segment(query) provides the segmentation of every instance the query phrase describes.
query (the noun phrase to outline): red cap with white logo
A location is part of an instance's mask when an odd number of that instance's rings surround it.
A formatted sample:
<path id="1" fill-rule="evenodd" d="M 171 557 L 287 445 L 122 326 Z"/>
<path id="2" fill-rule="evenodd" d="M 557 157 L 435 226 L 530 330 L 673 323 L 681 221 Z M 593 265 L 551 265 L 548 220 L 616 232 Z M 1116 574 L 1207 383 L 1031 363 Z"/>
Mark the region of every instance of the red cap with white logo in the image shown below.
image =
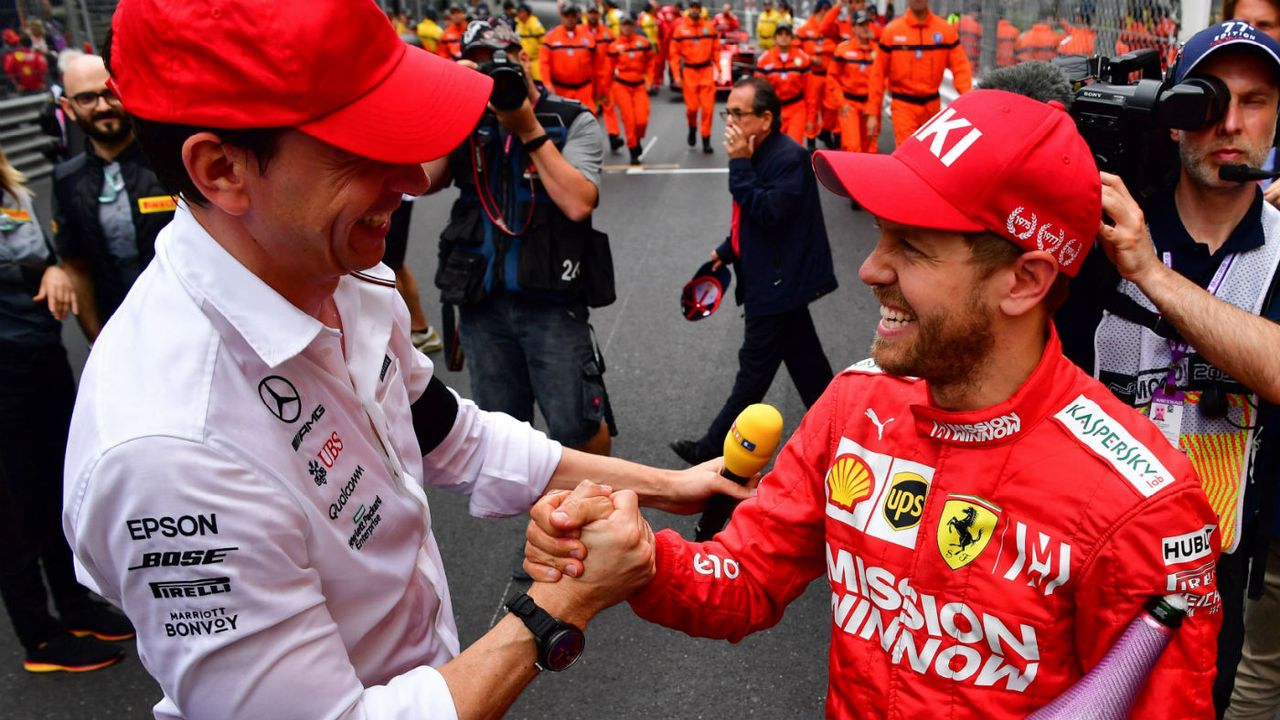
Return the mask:
<path id="1" fill-rule="evenodd" d="M 853 198 L 875 216 L 903 225 L 960 232 L 991 231 L 1025 249 L 1049 251 L 1067 276 L 1075 276 L 1097 233 L 1102 214 L 1099 172 L 1089 148 L 1060 104 L 1045 103 L 1005 91 L 981 90 L 962 95 L 901 143 L 892 155 L 822 151 L 815 154 L 814 165 L 818 179 L 831 191 Z"/>

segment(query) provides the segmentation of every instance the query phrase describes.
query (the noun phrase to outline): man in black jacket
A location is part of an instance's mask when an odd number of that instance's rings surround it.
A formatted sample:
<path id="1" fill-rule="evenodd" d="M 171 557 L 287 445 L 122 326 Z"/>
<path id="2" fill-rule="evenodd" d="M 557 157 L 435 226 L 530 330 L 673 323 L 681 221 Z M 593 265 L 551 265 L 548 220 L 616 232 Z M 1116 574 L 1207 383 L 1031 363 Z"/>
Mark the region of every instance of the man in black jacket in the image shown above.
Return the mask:
<path id="1" fill-rule="evenodd" d="M 744 342 L 739 352 L 739 368 L 731 394 L 703 437 L 698 440 L 678 440 L 670 446 L 684 460 L 694 465 L 719 455 L 723 440 L 737 415 L 749 405 L 763 400 L 781 363 L 785 365 L 806 407 L 812 406 L 834 376 L 808 311 L 809 303 L 837 288 L 815 177 L 807 151 L 781 132 L 781 104 L 770 82 L 761 78 L 746 78 L 736 83 L 722 114 L 726 122 L 724 146 L 729 157 L 729 186 L 733 201 L 733 218 L 730 237 L 710 255 L 716 267 L 725 262 L 734 264 L 738 281 L 736 300 L 745 306 Z"/>
<path id="2" fill-rule="evenodd" d="M 78 318 L 86 337 L 92 342 L 153 256 L 156 235 L 173 217 L 176 202 L 161 185 L 139 145 L 134 141 L 131 120 L 107 85 L 108 74 L 101 56 L 86 55 L 71 62 L 64 73 L 65 94 L 59 101 L 63 110 L 88 136 L 85 151 L 56 166 L 54 178 L 58 252 L 75 284 L 80 311 Z"/>

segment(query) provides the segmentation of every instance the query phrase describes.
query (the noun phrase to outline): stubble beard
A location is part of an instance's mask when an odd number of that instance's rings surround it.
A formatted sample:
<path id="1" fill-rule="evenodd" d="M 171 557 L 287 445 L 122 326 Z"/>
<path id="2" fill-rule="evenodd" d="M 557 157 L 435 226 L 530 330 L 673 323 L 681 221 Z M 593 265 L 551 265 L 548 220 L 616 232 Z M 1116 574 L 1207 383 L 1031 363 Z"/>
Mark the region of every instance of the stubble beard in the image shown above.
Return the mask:
<path id="1" fill-rule="evenodd" d="M 995 345 L 991 312 L 983 305 L 980 288 L 976 287 L 962 307 L 950 313 L 925 317 L 916 316 L 915 338 L 904 347 L 894 348 L 904 340 L 887 340 L 877 336 L 871 347 L 872 358 L 882 370 L 894 375 L 916 377 L 926 380 L 933 388 L 956 388 L 979 382 L 982 368 L 986 365 Z M 894 303 L 914 313 L 899 295 Z"/>

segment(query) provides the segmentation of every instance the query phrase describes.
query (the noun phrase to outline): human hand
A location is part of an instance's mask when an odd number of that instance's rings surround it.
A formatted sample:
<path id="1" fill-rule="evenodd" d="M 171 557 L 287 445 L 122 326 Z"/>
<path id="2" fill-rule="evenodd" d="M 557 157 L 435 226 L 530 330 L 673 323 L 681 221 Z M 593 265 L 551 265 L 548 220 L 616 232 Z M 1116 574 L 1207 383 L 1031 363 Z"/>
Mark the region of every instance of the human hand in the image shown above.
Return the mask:
<path id="1" fill-rule="evenodd" d="M 581 576 L 587 550 L 580 538 L 580 529 L 591 522 L 605 518 L 614 511 L 610 487 L 583 480 L 572 492 L 556 491 L 547 494 L 530 509 L 530 521 L 526 530 L 526 544 L 523 568 L 534 579 L 545 582 L 556 582 L 563 574 L 572 577 Z"/>
<path id="2" fill-rule="evenodd" d="M 541 135 L 544 131 L 537 119 L 530 100 L 526 97 L 518 108 L 512 111 L 501 111 L 490 105 L 489 109 L 493 112 L 501 124 L 510 132 L 518 136 L 522 141 L 529 140 Z"/>
<path id="3" fill-rule="evenodd" d="M 670 480 L 666 482 L 665 491 L 650 498 L 646 505 L 674 514 L 689 515 L 702 511 L 710 498 L 716 495 L 725 495 L 737 501 L 745 500 L 753 495 L 760 476 L 755 476 L 744 487 L 722 476 L 724 461 L 721 456 L 682 471 L 670 471 Z"/>
<path id="4" fill-rule="evenodd" d="M 880 128 L 880 121 L 878 113 L 870 113 L 866 124 L 868 136 L 874 143 L 878 139 Z"/>
<path id="5" fill-rule="evenodd" d="M 1141 286 L 1140 279 L 1153 269 L 1161 267 L 1145 222 L 1145 217 L 1140 207 L 1130 194 L 1120 177 L 1106 172 L 1100 172 L 1103 215 L 1110 218 L 1111 225 L 1104 218 L 1099 227 L 1099 238 L 1104 252 L 1123 277 Z"/>
<path id="6" fill-rule="evenodd" d="M 1273 206 L 1280 207 L 1280 182 L 1272 182 L 1266 189 L 1264 192 L 1264 199 Z"/>
<path id="7" fill-rule="evenodd" d="M 48 266 L 42 276 L 38 292 L 32 299 L 38 303 L 47 301 L 49 310 L 55 319 L 60 320 L 64 319 L 68 312 L 78 315 L 78 303 L 75 293 L 73 282 L 68 274 L 58 266 Z"/>
<path id="8" fill-rule="evenodd" d="M 749 158 L 754 154 L 754 136 L 747 136 L 736 125 L 726 125 L 724 147 L 730 159 Z"/>
<path id="9" fill-rule="evenodd" d="M 656 569 L 654 534 L 639 510 L 638 498 L 633 491 L 621 490 L 611 496 L 613 509 L 606 517 L 593 521 L 581 530 L 581 539 L 592 553 L 592 561 L 579 578 L 569 578 L 553 584 L 536 581 L 529 592 L 541 605 L 545 597 L 551 605 L 547 608 L 557 617 L 582 627 L 598 612 L 619 602 L 647 584 L 654 576 Z"/>
<path id="10" fill-rule="evenodd" d="M 722 260 L 719 256 L 717 251 L 713 249 L 710 255 L 710 259 L 712 263 L 712 271 L 719 270 L 724 264 Z"/>

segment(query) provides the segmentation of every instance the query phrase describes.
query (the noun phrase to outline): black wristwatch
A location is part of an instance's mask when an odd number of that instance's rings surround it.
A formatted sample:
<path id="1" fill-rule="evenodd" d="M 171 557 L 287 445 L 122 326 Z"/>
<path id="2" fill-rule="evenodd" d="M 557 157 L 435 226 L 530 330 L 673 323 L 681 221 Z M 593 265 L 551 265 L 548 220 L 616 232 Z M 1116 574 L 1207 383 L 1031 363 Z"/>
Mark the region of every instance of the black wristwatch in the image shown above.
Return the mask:
<path id="1" fill-rule="evenodd" d="M 504 604 L 510 612 L 523 621 L 534 636 L 538 647 L 538 659 L 535 665 L 541 670 L 562 671 L 573 665 L 582 653 L 585 646 L 585 637 L 581 629 L 571 624 L 558 620 L 537 605 L 533 599 L 523 592 Z"/>
<path id="2" fill-rule="evenodd" d="M 546 143 L 551 140 L 550 136 L 544 132 L 542 134 L 527 141 L 523 142 L 523 146 L 526 153 L 531 155 L 536 150 Z"/>

